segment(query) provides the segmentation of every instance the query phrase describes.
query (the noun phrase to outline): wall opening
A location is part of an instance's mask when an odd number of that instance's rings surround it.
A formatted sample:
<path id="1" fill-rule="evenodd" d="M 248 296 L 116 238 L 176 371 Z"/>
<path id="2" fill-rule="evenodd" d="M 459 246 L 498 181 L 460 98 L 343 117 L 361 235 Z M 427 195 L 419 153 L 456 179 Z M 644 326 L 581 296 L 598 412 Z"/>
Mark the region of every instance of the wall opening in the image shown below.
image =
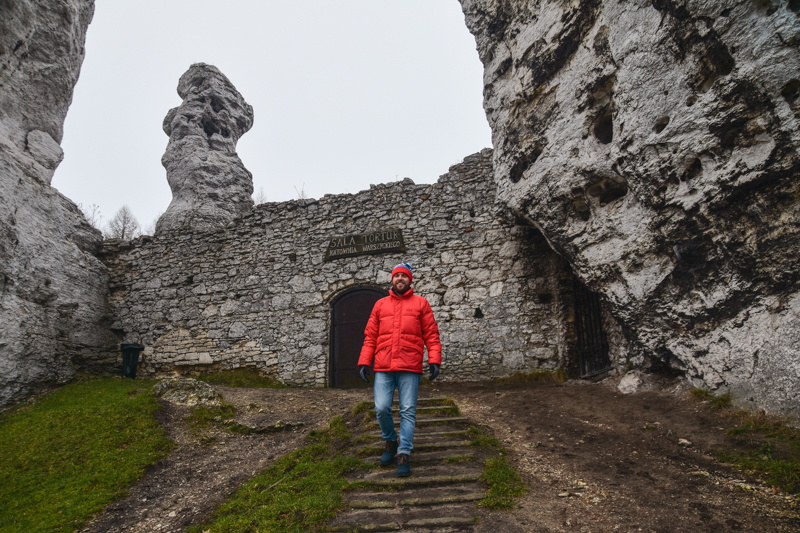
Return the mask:
<path id="1" fill-rule="evenodd" d="M 591 291 L 576 278 L 573 279 L 573 292 L 575 319 L 576 347 L 580 378 L 587 378 L 604 372 L 610 369 L 611 363 L 609 356 L 609 345 L 603 325 L 603 317 L 600 299 L 598 294 Z"/>
<path id="2" fill-rule="evenodd" d="M 380 299 L 388 295 L 387 290 L 377 287 L 364 286 L 347 290 L 334 299 L 331 306 L 329 385 L 333 388 L 365 388 L 371 386 L 360 379 L 357 364 L 364 338 L 364 331 L 374 304 Z"/>

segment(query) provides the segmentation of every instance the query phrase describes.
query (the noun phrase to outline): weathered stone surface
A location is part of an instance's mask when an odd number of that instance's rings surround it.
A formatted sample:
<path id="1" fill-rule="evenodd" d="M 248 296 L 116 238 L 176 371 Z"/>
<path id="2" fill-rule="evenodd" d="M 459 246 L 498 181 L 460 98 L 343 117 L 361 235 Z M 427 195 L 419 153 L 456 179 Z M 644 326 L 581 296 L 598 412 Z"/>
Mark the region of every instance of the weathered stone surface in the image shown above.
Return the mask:
<path id="1" fill-rule="evenodd" d="M 170 206 L 157 222 L 156 233 L 185 228 L 204 229 L 223 227 L 252 208 L 252 175 L 244 166 L 236 152 L 236 145 L 240 137 L 253 126 L 253 109 L 225 76 L 214 66 L 199 63 L 192 65 L 179 81 L 178 92 L 184 103 L 170 110 L 164 120 L 163 129 L 170 139 L 162 161 L 173 196 Z"/>
<path id="2" fill-rule="evenodd" d="M 631 342 L 630 354 L 634 363 L 668 364 L 685 371 L 697 385 L 732 391 L 740 399 L 773 412 L 800 414 L 800 342 L 797 257 L 800 214 L 800 159 L 798 155 L 800 104 L 800 19 L 795 2 L 620 0 L 544 1 L 460 0 L 484 67 L 484 106 L 493 132 L 495 173 L 499 199 L 540 230 L 590 287 L 600 292 Z"/>
<path id="3" fill-rule="evenodd" d="M 153 389 L 153 394 L 156 396 L 173 403 L 190 406 L 200 405 L 211 406 L 219 406 L 222 399 L 222 395 L 207 383 L 193 379 L 187 378 L 169 378 L 160 381 Z"/>
<path id="4" fill-rule="evenodd" d="M 568 357 L 572 277 L 565 261 L 554 254 L 537 230 L 513 223 L 507 212 L 495 205 L 491 150 L 484 150 L 455 165 L 433 185 L 416 185 L 410 180 L 374 186 L 357 194 L 329 195 L 317 200 L 262 204 L 227 228 L 166 233 L 121 244 L 106 241 L 104 261 L 110 267 L 114 328 L 123 331 L 125 340 L 146 345 L 139 367 L 148 374 L 195 369 L 256 367 L 281 382 L 301 386 L 323 386 L 329 383 L 331 302 L 351 288 L 380 285 L 388 289 L 391 268 L 402 260 L 409 260 L 415 268 L 414 290 L 429 299 L 438 322 L 444 349 L 442 380 L 478 380 L 564 366 Z M 408 251 L 322 261 L 332 237 L 398 228 L 403 234 Z"/>
<path id="5" fill-rule="evenodd" d="M 77 206 L 49 185 L 54 170 L 62 158 L 60 143 L 63 124 L 82 62 L 85 33 L 95 8 L 92 1 L 67 0 L 58 2 L 20 0 L 0 3 L 0 408 L 48 385 L 66 381 L 79 369 L 96 371 L 110 368 L 116 359 L 116 339 L 108 329 L 108 271 L 93 255 L 102 240 L 101 234 L 87 223 Z"/>

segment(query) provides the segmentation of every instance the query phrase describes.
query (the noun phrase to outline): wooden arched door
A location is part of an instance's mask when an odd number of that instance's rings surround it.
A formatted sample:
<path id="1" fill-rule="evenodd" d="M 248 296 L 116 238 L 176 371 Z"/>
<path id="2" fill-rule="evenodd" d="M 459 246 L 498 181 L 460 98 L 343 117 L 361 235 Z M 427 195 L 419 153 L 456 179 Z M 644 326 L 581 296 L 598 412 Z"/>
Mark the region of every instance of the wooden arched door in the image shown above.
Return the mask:
<path id="1" fill-rule="evenodd" d="M 381 298 L 388 295 L 388 291 L 375 287 L 359 287 L 347 291 L 336 298 L 332 304 L 330 353 L 330 386 L 334 388 L 348 388 L 365 387 L 370 386 L 360 379 L 357 364 L 364 338 L 364 331 L 374 304 Z"/>

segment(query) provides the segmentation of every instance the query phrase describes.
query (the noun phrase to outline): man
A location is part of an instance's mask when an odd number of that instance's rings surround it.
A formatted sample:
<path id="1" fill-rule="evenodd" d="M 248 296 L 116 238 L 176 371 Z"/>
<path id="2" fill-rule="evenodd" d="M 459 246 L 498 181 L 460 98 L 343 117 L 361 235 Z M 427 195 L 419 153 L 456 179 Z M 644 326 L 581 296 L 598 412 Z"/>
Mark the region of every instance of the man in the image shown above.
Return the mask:
<path id="1" fill-rule="evenodd" d="M 413 278 L 411 264 L 401 263 L 392 270 L 390 295 L 376 302 L 365 330 L 365 338 L 358 362 L 361 378 L 368 382 L 366 372 L 374 359 L 374 397 L 377 417 L 385 444 L 385 451 L 381 458 L 381 465 L 388 466 L 397 454 L 397 476 L 404 477 L 410 475 L 409 457 L 412 451 L 418 390 L 423 368 L 423 345 L 427 346 L 431 381 L 438 377 L 441 360 L 441 344 L 437 325 L 430 306 L 426 299 L 413 293 L 411 286 Z M 400 430 L 399 443 L 391 411 L 395 388 L 399 390 Z"/>

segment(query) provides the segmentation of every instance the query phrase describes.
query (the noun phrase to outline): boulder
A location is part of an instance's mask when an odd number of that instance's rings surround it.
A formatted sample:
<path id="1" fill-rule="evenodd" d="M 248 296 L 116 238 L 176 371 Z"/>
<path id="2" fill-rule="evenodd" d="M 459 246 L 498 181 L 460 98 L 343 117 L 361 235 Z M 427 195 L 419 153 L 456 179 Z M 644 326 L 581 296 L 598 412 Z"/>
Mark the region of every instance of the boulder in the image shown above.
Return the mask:
<path id="1" fill-rule="evenodd" d="M 79 208 L 49 184 L 63 155 L 60 145 L 64 122 L 84 55 L 85 34 L 95 8 L 92 0 L 17 0 L 12 2 L 0 2 L 0 408 L 49 386 L 66 382 L 79 370 L 95 372 L 111 371 L 116 361 L 118 341 L 109 329 L 108 292 L 108 271 L 95 255 L 102 240 L 100 232 L 89 225 Z"/>
<path id="2" fill-rule="evenodd" d="M 200 405 L 211 406 L 215 407 L 220 405 L 223 396 L 207 383 L 193 379 L 176 377 L 162 380 L 154 387 L 153 394 L 158 397 L 176 404 L 191 406 Z"/>
<path id="3" fill-rule="evenodd" d="M 484 67 L 484 107 L 492 130 L 498 199 L 546 236 L 552 247 L 569 261 L 576 275 L 601 296 L 628 336 L 632 363 L 673 366 L 706 388 L 729 390 L 740 400 L 778 414 L 800 414 L 800 327 L 800 277 L 796 261 L 800 242 L 800 164 L 797 149 L 800 139 L 800 21 L 797 3 L 700 0 L 594 0 L 558 1 L 460 0 Z"/>
<path id="4" fill-rule="evenodd" d="M 236 152 L 237 141 L 253 126 L 253 109 L 225 76 L 214 66 L 199 63 L 194 65 L 179 79 L 178 94 L 184 100 L 180 106 L 169 111 L 163 122 L 163 129 L 170 139 L 162 161 L 173 196 L 172 202 L 156 224 L 156 234 L 183 228 L 208 229 L 223 227 L 239 216 L 248 212 L 254 204 L 251 196 L 253 191 L 252 175 L 244 166 Z"/>

